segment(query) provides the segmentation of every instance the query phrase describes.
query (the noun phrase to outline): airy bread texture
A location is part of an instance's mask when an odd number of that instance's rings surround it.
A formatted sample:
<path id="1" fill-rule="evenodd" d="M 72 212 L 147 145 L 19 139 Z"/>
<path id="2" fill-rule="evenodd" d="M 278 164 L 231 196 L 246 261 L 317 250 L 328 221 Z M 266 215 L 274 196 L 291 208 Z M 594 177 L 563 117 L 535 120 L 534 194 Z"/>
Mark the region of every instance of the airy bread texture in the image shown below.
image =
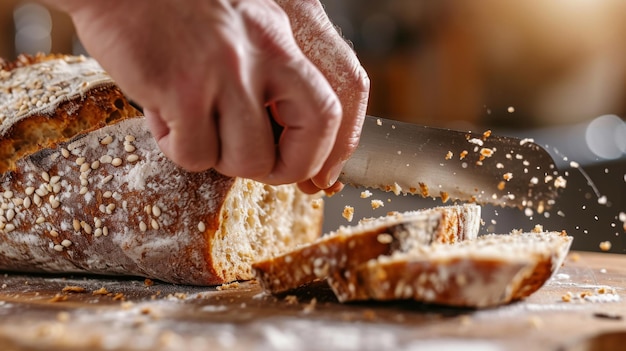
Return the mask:
<path id="1" fill-rule="evenodd" d="M 52 147 L 60 142 L 67 141 L 80 133 L 91 131 L 126 118 L 140 116 L 140 112 L 133 108 L 113 81 L 95 60 L 80 56 L 48 55 L 27 56 L 21 55 L 16 62 L 0 62 L 0 174 L 16 169 L 16 161 L 43 148 Z"/>
<path id="2" fill-rule="evenodd" d="M 2 89 L 10 89 L 13 95 L 0 98 L 2 118 L 0 140 L 2 171 L 0 175 L 0 270 L 32 272 L 82 273 L 136 275 L 181 284 L 212 285 L 252 278 L 251 262 L 279 254 L 298 245 L 313 241 L 320 235 L 323 209 L 318 197 L 304 194 L 294 185 L 270 186 L 246 179 L 226 177 L 211 170 L 200 173 L 189 173 L 175 166 L 160 152 L 143 119 L 93 60 L 79 57 L 43 57 L 2 67 Z M 31 83 L 40 91 L 56 91 L 57 85 L 66 90 L 58 98 L 41 100 L 45 104 L 16 104 L 13 94 L 20 86 Z"/>
<path id="3" fill-rule="evenodd" d="M 284 254 L 254 263 L 253 267 L 257 278 L 265 289 L 273 293 L 283 293 L 318 280 L 328 280 L 331 286 L 343 283 L 335 276 L 341 276 L 344 272 L 372 259 L 397 252 L 408 252 L 422 245 L 429 245 L 433 243 L 452 243 L 476 238 L 480 224 L 480 206 L 472 204 L 460 206 L 445 206 L 424 210 L 395 213 L 374 219 L 363 220 L 356 225 L 342 227 L 310 244 L 302 246 Z"/>

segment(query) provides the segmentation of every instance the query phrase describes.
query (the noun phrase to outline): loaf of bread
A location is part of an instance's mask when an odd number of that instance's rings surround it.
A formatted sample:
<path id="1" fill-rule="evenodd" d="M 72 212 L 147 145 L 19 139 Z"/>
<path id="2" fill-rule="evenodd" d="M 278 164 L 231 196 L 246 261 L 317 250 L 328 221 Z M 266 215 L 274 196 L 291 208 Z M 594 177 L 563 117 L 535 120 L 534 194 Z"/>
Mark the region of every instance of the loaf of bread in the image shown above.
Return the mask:
<path id="1" fill-rule="evenodd" d="M 17 63 L 3 64 L 0 73 L 0 114 L 2 122 L 0 132 L 0 271 L 114 274 L 141 276 L 181 284 L 211 285 L 252 278 L 251 262 L 280 254 L 293 247 L 313 241 L 320 235 L 324 204 L 317 197 L 304 194 L 294 185 L 270 186 L 246 179 L 226 177 L 211 170 L 200 173 L 188 173 L 177 167 L 163 156 L 149 132 L 140 113 L 131 106 L 120 91 L 94 60 L 88 58 L 39 56 L 35 58 L 23 58 Z"/>
<path id="2" fill-rule="evenodd" d="M 337 231 L 328 234 L 310 244 L 299 247 L 284 254 L 254 263 L 253 267 L 258 280 L 266 290 L 272 293 L 283 293 L 318 280 L 326 280 L 332 285 L 341 284 L 343 280 L 335 278 L 371 259 L 397 252 L 409 252 L 423 245 L 429 245 L 433 243 L 452 243 L 476 238 L 480 225 L 480 206 L 473 204 L 457 206 L 446 206 L 423 210 L 394 213 L 374 219 L 366 219 L 353 226 L 340 227 Z"/>
<path id="3" fill-rule="evenodd" d="M 342 283 L 333 287 L 340 301 L 349 301 L 370 299 L 383 300 L 410 299 L 427 303 L 462 307 L 481 308 L 504 304 L 524 298 L 538 290 L 561 266 L 571 245 L 572 238 L 563 232 L 542 232 L 538 233 L 513 233 L 505 235 L 488 235 L 480 236 L 474 241 L 460 242 L 453 245 L 437 244 L 419 247 L 408 253 L 397 252 L 392 255 L 379 257 L 346 272 Z"/>

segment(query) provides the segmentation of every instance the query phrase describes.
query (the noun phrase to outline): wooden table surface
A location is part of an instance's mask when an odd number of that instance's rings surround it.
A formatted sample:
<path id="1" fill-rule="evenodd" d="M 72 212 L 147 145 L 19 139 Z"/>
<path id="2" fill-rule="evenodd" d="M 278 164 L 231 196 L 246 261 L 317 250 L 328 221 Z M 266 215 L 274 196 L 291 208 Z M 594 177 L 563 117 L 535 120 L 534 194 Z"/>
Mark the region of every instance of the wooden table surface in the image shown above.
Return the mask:
<path id="1" fill-rule="evenodd" d="M 140 279 L 42 276 L 10 274 L 0 275 L 0 349 L 6 351 L 43 350 L 287 350 L 559 350 L 626 349 L 626 288 L 626 255 L 572 252 L 559 273 L 538 292 L 523 302 L 486 310 L 464 310 L 427 306 L 408 302 L 382 303 L 338 304 L 324 287 L 299 293 L 294 297 L 278 298 L 262 293 L 258 284 L 248 282 L 220 289 L 169 285 L 156 282 L 152 285 Z M 572 300 L 564 303 L 563 298 L 570 291 Z"/>

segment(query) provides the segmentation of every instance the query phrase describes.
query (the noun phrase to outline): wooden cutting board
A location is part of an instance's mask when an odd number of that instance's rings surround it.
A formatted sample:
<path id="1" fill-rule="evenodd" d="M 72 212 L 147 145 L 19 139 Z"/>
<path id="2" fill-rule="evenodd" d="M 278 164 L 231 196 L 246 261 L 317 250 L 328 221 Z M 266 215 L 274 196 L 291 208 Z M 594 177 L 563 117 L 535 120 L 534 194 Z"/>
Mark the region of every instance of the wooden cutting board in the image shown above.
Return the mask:
<path id="1" fill-rule="evenodd" d="M 172 285 L 135 279 L 41 276 L 8 274 L 0 275 L 0 349 L 5 351 L 44 350 L 201 350 L 217 349 L 238 350 L 479 350 L 560 350 L 625 349 L 626 339 L 626 255 L 574 252 L 568 258 L 564 266 L 548 284 L 525 301 L 506 306 L 484 310 L 465 310 L 428 306 L 409 302 L 338 304 L 325 286 L 299 293 L 290 297 L 275 297 L 263 294 L 257 283 L 248 282 L 217 288 L 203 288 Z M 569 303 L 562 300 L 568 293 L 572 294 Z"/>

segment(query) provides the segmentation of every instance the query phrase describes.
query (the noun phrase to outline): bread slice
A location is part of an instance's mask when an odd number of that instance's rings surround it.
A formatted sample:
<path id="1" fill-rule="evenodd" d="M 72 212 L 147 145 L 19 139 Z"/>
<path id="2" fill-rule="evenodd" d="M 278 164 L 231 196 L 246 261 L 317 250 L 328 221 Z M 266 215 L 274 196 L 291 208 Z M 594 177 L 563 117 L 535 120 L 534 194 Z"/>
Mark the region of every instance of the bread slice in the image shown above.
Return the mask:
<path id="1" fill-rule="evenodd" d="M 561 267 L 573 239 L 564 232 L 542 232 L 540 233 L 513 233 L 506 235 L 483 235 L 472 241 L 460 242 L 453 245 L 438 244 L 420 247 L 405 253 L 397 252 L 390 256 L 383 256 L 346 271 L 341 283 L 332 286 L 339 300 L 343 302 L 368 299 L 383 300 L 410 299 L 427 303 L 464 307 L 479 308 L 504 304 L 524 298 L 539 289 Z"/>
<path id="2" fill-rule="evenodd" d="M 249 180 L 224 176 L 212 170 L 200 173 L 188 173 L 169 162 L 159 150 L 139 112 L 131 107 L 120 90 L 94 60 L 82 57 L 50 56 L 22 57 L 17 62 L 0 64 L 0 208 L 0 270 L 8 271 L 136 275 L 181 284 L 212 285 L 252 278 L 251 262 L 279 254 L 300 244 L 311 242 L 321 234 L 323 205 L 318 196 L 310 196 L 300 192 L 295 185 L 270 186 Z"/>
<path id="3" fill-rule="evenodd" d="M 110 77 L 95 60 L 81 56 L 53 55 L 40 54 L 36 56 L 21 55 L 15 62 L 0 61 L 0 174 L 16 169 L 16 161 L 43 148 L 52 147 L 61 142 L 67 141 L 79 134 L 100 128 L 126 118 L 141 116 L 140 112 L 133 108 Z"/>
<path id="4" fill-rule="evenodd" d="M 435 243 L 452 243 L 476 238 L 480 224 L 480 206 L 473 204 L 458 206 L 446 206 L 423 210 L 395 213 L 374 219 L 363 220 L 358 225 L 342 227 L 310 244 L 295 249 L 287 253 L 254 263 L 253 267 L 257 278 L 266 290 L 276 294 L 286 292 L 317 280 L 323 280 L 344 272 L 372 259 L 397 252 L 408 252 L 420 246 Z"/>

